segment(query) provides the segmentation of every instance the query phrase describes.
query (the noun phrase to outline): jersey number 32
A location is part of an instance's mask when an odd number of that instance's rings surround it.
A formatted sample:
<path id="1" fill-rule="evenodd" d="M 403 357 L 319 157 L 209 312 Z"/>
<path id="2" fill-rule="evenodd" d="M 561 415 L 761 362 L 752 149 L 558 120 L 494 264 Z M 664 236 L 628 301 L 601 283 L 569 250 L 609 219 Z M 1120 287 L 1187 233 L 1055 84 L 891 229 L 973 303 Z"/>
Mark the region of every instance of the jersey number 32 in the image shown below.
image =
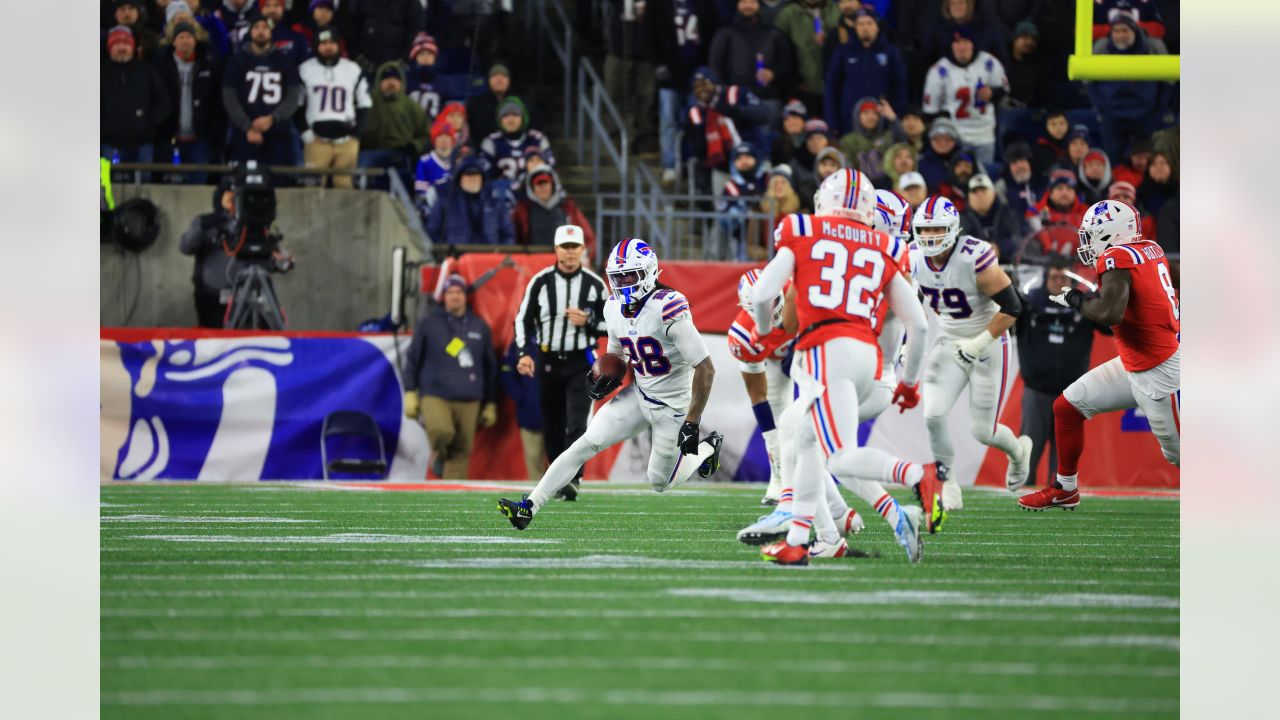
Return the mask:
<path id="1" fill-rule="evenodd" d="M 882 253 L 872 248 L 859 248 L 850 253 L 848 247 L 841 243 L 829 240 L 819 240 L 812 245 L 811 259 L 822 264 L 819 277 L 822 283 L 808 287 L 808 301 L 814 308 L 833 309 L 843 308 L 849 315 L 865 318 L 869 320 L 873 318 L 876 298 L 874 292 L 881 287 L 885 265 Z"/>

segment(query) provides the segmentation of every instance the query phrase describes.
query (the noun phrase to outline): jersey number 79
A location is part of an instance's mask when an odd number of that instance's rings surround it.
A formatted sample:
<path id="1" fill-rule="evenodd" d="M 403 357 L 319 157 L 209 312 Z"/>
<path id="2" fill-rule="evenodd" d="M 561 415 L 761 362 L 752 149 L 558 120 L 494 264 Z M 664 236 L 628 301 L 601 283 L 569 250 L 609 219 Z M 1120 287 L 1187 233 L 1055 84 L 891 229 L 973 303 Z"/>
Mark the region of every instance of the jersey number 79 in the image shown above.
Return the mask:
<path id="1" fill-rule="evenodd" d="M 823 239 L 813 243 L 810 258 L 821 263 L 820 279 L 826 286 L 813 285 L 808 288 L 808 301 L 814 308 L 835 309 L 842 307 L 850 315 L 869 319 L 873 319 L 876 299 L 873 293 L 881 286 L 885 264 L 882 253 L 874 249 L 864 247 L 854 250 L 851 256 L 847 246 L 838 242 Z M 849 269 L 856 271 L 850 276 Z"/>

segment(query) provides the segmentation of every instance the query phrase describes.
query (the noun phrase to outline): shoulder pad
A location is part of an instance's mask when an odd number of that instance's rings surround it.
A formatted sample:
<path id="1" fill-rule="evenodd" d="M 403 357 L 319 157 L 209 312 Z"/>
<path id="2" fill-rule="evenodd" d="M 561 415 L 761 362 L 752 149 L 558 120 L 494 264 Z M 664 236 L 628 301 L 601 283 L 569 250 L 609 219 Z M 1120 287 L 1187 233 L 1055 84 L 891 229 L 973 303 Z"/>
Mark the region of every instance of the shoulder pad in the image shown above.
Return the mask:
<path id="1" fill-rule="evenodd" d="M 1110 248 L 1101 255 L 1095 262 L 1095 271 L 1100 275 L 1108 270 L 1133 268 L 1146 262 L 1146 259 L 1140 251 L 1129 245 L 1118 245 Z"/>

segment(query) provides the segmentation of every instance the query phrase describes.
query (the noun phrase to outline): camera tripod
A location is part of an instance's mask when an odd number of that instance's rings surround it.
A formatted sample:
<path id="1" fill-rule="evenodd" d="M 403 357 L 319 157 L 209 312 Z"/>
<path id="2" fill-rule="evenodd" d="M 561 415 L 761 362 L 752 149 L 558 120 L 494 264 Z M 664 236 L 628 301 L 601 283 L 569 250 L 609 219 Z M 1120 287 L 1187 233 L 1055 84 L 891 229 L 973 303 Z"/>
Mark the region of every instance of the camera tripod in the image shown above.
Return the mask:
<path id="1" fill-rule="evenodd" d="M 286 321 L 267 268 L 257 264 L 248 264 L 237 272 L 231 290 L 231 301 L 224 323 L 225 329 L 260 329 L 280 331 L 284 329 Z"/>

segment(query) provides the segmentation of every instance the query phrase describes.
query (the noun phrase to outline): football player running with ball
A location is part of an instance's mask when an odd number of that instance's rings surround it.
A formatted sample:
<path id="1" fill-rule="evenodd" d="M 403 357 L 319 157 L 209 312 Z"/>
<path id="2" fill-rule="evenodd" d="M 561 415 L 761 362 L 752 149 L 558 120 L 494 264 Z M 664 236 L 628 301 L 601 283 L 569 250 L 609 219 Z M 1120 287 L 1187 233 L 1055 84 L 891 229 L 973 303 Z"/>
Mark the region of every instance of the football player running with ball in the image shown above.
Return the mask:
<path id="1" fill-rule="evenodd" d="M 1010 279 L 997 262 L 996 251 L 989 243 L 970 236 L 960 237 L 960 220 L 952 201 L 937 195 L 928 198 L 916 211 L 911 224 L 916 242 L 911 263 L 914 275 L 927 303 L 937 315 L 939 332 L 934 341 L 924 379 L 923 407 L 930 443 L 943 489 L 942 497 L 921 497 L 932 533 L 940 529 L 949 511 L 962 507 L 960 488 L 955 482 L 947 482 L 947 471 L 953 466 L 955 453 L 947 425 L 948 416 L 964 388 L 968 386 L 972 436 L 982 444 L 1002 450 L 1010 459 L 1005 482 L 1011 491 L 1023 486 L 1028 476 L 1032 442 L 1028 436 L 1018 436 L 998 421 L 1004 396 L 1014 379 L 1010 362 L 1014 349 L 1008 332 L 1021 312 L 1021 301 Z"/>
<path id="2" fill-rule="evenodd" d="M 663 492 L 688 480 L 695 472 L 706 478 L 717 469 L 723 436 L 716 432 L 700 440 L 699 421 L 708 399 L 715 371 L 707 346 L 692 322 L 688 300 L 680 292 L 656 286 L 660 271 L 656 255 L 642 239 L 628 238 L 612 248 L 605 268 L 612 292 L 603 309 L 608 331 L 607 355 L 622 356 L 635 374 L 635 382 L 611 399 L 594 416 L 583 435 L 552 463 L 534 489 L 519 500 L 499 499 L 498 508 L 517 530 L 526 529 L 536 513 L 572 479 L 581 465 L 606 448 L 652 429 L 652 449 L 648 466 L 648 479 L 654 491 Z M 592 371 L 592 398 L 602 399 L 621 386 L 625 372 L 610 372 L 609 362 L 600 362 Z"/>
<path id="3" fill-rule="evenodd" d="M 1073 509 L 1081 502 L 1077 482 L 1078 463 L 1084 449 L 1084 422 L 1094 415 L 1137 407 L 1143 410 L 1168 462 L 1180 466 L 1180 310 L 1177 296 L 1178 268 L 1168 262 L 1159 244 L 1142 238 L 1140 214 L 1126 202 L 1105 199 L 1086 210 L 1080 229 L 1080 261 L 1095 268 L 1100 284 L 1097 294 L 1087 295 L 1074 288 L 1049 298 L 1078 311 L 1089 320 L 1113 327 L 1120 355 L 1092 369 L 1067 388 L 1054 403 L 1055 429 L 1059 458 L 1057 478 L 1052 485 L 1018 499 L 1022 508 L 1037 511 L 1055 507 Z"/>
<path id="4" fill-rule="evenodd" d="M 860 399 L 872 393 L 881 364 L 875 328 L 877 308 L 883 297 L 906 328 L 908 353 L 899 392 L 916 384 L 923 358 L 923 344 L 913 340 L 925 331 L 925 317 L 909 282 L 899 273 L 888 236 L 871 228 L 876 207 L 875 188 L 861 171 L 845 169 L 827 176 L 815 196 L 816 215 L 795 214 L 785 218 L 776 233 L 777 254 L 764 270 L 753 291 L 753 314 L 760 332 L 770 332 L 773 320 L 769 304 L 790 278 L 794 280 L 799 326 L 791 372 L 800 396 L 784 414 L 783 423 L 795 437 L 795 455 L 793 517 L 786 539 L 762 549 L 764 559 L 787 565 L 804 565 L 810 560 L 809 534 L 824 494 L 827 470 L 850 487 L 862 478 L 877 478 L 900 467 L 908 485 L 928 484 L 927 490 L 938 491 L 933 469 L 906 463 L 879 449 L 856 446 Z M 900 508 L 890 496 L 886 516 L 912 562 L 921 556 L 920 508 Z"/>

